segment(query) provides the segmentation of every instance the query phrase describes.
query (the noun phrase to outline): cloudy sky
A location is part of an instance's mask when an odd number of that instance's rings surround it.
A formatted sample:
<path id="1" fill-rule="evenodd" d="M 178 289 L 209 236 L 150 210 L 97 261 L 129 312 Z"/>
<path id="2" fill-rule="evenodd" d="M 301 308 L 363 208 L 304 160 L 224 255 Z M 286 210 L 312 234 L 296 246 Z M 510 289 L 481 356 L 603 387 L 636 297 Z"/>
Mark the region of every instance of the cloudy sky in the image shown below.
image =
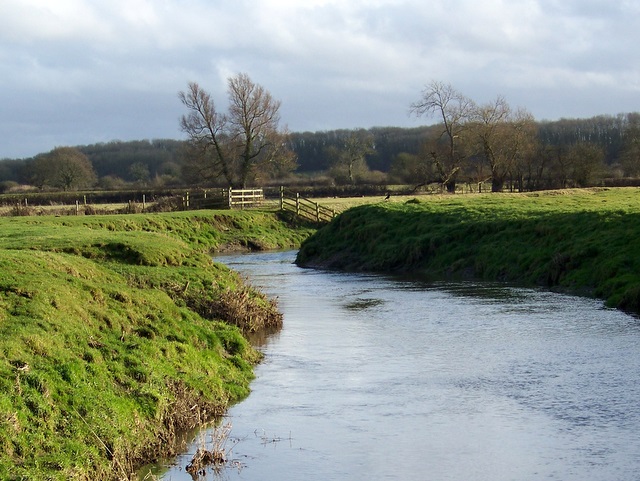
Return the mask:
<path id="1" fill-rule="evenodd" d="M 382 126 L 416 126 L 434 122 L 409 116 L 408 108 L 430 80 L 444 81 L 481 104 L 503 94 L 513 107 L 526 107 L 538 120 L 640 111 L 640 1 L 632 0 L 115 0 L 0 0 L 0 158 L 23 158 L 61 146 L 124 140 L 184 137 L 177 124 L 184 110 L 176 94 L 194 80 L 211 93 L 220 109 L 226 109 L 226 78 L 243 71 L 282 101 L 281 120 L 293 131 Z"/>

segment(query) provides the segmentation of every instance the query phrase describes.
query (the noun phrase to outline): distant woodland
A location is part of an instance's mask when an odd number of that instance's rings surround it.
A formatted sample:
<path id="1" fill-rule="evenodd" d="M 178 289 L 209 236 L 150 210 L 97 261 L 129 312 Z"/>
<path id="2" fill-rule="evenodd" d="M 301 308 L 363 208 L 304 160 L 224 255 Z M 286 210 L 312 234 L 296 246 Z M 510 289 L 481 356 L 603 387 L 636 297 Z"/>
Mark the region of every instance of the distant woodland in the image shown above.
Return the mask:
<path id="1" fill-rule="evenodd" d="M 287 140 L 289 150 L 295 154 L 294 167 L 286 171 L 256 172 L 251 180 L 254 185 L 342 186 L 347 185 L 412 185 L 416 187 L 444 184 L 436 168 L 433 139 L 440 138 L 444 124 L 435 124 L 416 128 L 382 127 L 363 129 L 290 133 Z M 585 119 L 563 119 L 556 121 L 535 121 L 534 144 L 528 145 L 526 154 L 506 166 L 499 186 L 501 190 L 534 190 L 605 185 L 640 185 L 640 112 L 613 116 L 601 116 Z M 0 191 L 7 192 L 29 189 L 40 190 L 65 190 L 94 189 L 115 190 L 134 187 L 154 188 L 193 187 L 225 184 L 223 179 L 204 178 L 191 168 L 185 141 L 164 139 L 122 142 L 118 141 L 81 146 L 61 147 L 28 159 L 0 159 Z M 456 169 L 456 185 L 474 188 L 492 180 L 492 168 L 487 161 L 487 156 L 478 151 L 469 153 Z"/>

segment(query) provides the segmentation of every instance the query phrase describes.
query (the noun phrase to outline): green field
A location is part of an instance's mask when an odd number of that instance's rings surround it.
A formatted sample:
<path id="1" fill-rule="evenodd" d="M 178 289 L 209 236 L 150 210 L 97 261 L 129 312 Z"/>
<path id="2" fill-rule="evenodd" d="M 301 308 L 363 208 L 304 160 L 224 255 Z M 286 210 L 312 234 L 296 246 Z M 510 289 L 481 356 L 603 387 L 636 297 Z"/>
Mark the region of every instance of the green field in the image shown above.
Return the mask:
<path id="1" fill-rule="evenodd" d="M 336 269 L 406 273 L 411 273 L 427 279 L 481 279 L 529 285 L 541 285 L 605 299 L 608 305 L 640 313 L 640 188 L 617 188 L 558 191 L 524 194 L 482 194 L 455 196 L 434 196 L 361 205 L 345 211 L 329 225 L 321 229 L 304 243 L 298 255 L 298 264 Z"/>
<path id="2" fill-rule="evenodd" d="M 211 260 L 210 252 L 228 249 L 257 249 L 296 247 L 312 231 L 286 222 L 276 212 L 195 212 L 167 214 L 60 217 L 16 217 L 0 219 L 0 480 L 67 480 L 126 479 L 140 464 L 169 453 L 176 432 L 192 427 L 224 412 L 228 405 L 246 396 L 259 355 L 240 333 L 282 323 L 275 304 L 246 285 L 238 275 Z"/>

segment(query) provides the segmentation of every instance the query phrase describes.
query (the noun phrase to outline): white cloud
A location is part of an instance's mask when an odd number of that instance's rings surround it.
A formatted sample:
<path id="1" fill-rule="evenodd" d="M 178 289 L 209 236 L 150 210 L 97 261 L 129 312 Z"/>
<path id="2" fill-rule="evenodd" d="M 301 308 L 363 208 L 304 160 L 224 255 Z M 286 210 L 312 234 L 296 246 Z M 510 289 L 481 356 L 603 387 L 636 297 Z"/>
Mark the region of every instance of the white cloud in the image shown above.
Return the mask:
<path id="1" fill-rule="evenodd" d="M 92 9 L 84 0 L 58 0 L 54 2 L 43 0 L 4 0 L 0 6 L 0 34 L 2 39 L 25 45 L 32 45 L 39 41 L 55 41 L 89 35 L 93 37 L 106 34 L 105 25 L 96 18 Z"/>

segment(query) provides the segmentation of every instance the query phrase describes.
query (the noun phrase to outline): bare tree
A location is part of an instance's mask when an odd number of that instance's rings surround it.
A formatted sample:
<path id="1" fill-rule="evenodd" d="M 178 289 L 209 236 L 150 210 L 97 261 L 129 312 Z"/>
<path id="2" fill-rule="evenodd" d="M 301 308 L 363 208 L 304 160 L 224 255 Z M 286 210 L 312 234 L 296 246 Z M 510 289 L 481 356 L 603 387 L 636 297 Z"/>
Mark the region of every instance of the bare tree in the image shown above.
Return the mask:
<path id="1" fill-rule="evenodd" d="M 441 123 L 442 129 L 437 137 L 428 140 L 430 146 L 428 150 L 430 159 L 439 175 L 442 185 L 450 192 L 454 192 L 455 188 L 457 175 L 470 154 L 467 149 L 468 141 L 468 123 L 476 107 L 473 101 L 456 90 L 451 85 L 436 81 L 432 81 L 423 91 L 421 99 L 410 106 L 410 112 L 418 116 L 426 115 L 437 118 Z"/>
<path id="2" fill-rule="evenodd" d="M 506 126 L 511 110 L 509 105 L 503 97 L 498 96 L 494 102 L 476 107 L 473 115 L 474 125 L 474 133 L 479 145 L 479 150 L 489 166 L 491 174 L 492 188 L 492 192 L 501 191 L 507 174 L 509 169 L 509 159 L 506 151 L 507 147 L 507 130 Z"/>
<path id="3" fill-rule="evenodd" d="M 503 190 L 506 179 L 516 173 L 518 166 L 533 149 L 535 133 L 533 116 L 525 110 L 519 109 L 514 113 L 503 96 L 499 96 L 492 102 L 476 107 L 473 117 L 473 131 L 478 143 L 478 151 L 490 168 L 492 187 L 492 192 L 499 192 Z"/>
<path id="4" fill-rule="evenodd" d="M 515 113 L 511 121 L 511 135 L 512 141 L 510 154 L 512 164 L 509 171 L 512 180 L 515 177 L 519 191 L 523 191 L 523 172 L 530 170 L 534 161 L 536 155 L 539 150 L 539 144 L 538 131 L 534 116 L 525 109 L 520 108 Z M 543 168 L 543 164 L 539 163 L 538 168 Z"/>
<path id="5" fill-rule="evenodd" d="M 199 166 L 197 174 L 200 178 L 217 179 L 221 178 L 231 186 L 246 187 L 247 183 L 270 169 L 291 170 L 295 167 L 295 159 L 288 146 L 286 129 L 279 129 L 279 114 L 280 102 L 274 99 L 268 91 L 254 82 L 246 74 L 242 73 L 228 79 L 228 89 L 229 109 L 227 114 L 218 111 L 210 95 L 194 82 L 189 83 L 187 92 L 179 92 L 179 98 L 189 111 L 188 115 L 182 115 L 180 126 L 189 137 L 188 156 Z"/>
<path id="6" fill-rule="evenodd" d="M 230 167 L 230 159 L 231 155 L 228 151 L 226 129 L 227 120 L 225 115 L 218 113 L 209 93 L 205 91 L 195 82 L 189 82 L 187 92 L 179 92 L 179 98 L 189 111 L 188 115 L 183 115 L 180 122 L 181 128 L 189 137 L 187 157 L 199 166 L 197 176 L 214 179 L 223 177 L 230 186 L 233 182 Z"/>

